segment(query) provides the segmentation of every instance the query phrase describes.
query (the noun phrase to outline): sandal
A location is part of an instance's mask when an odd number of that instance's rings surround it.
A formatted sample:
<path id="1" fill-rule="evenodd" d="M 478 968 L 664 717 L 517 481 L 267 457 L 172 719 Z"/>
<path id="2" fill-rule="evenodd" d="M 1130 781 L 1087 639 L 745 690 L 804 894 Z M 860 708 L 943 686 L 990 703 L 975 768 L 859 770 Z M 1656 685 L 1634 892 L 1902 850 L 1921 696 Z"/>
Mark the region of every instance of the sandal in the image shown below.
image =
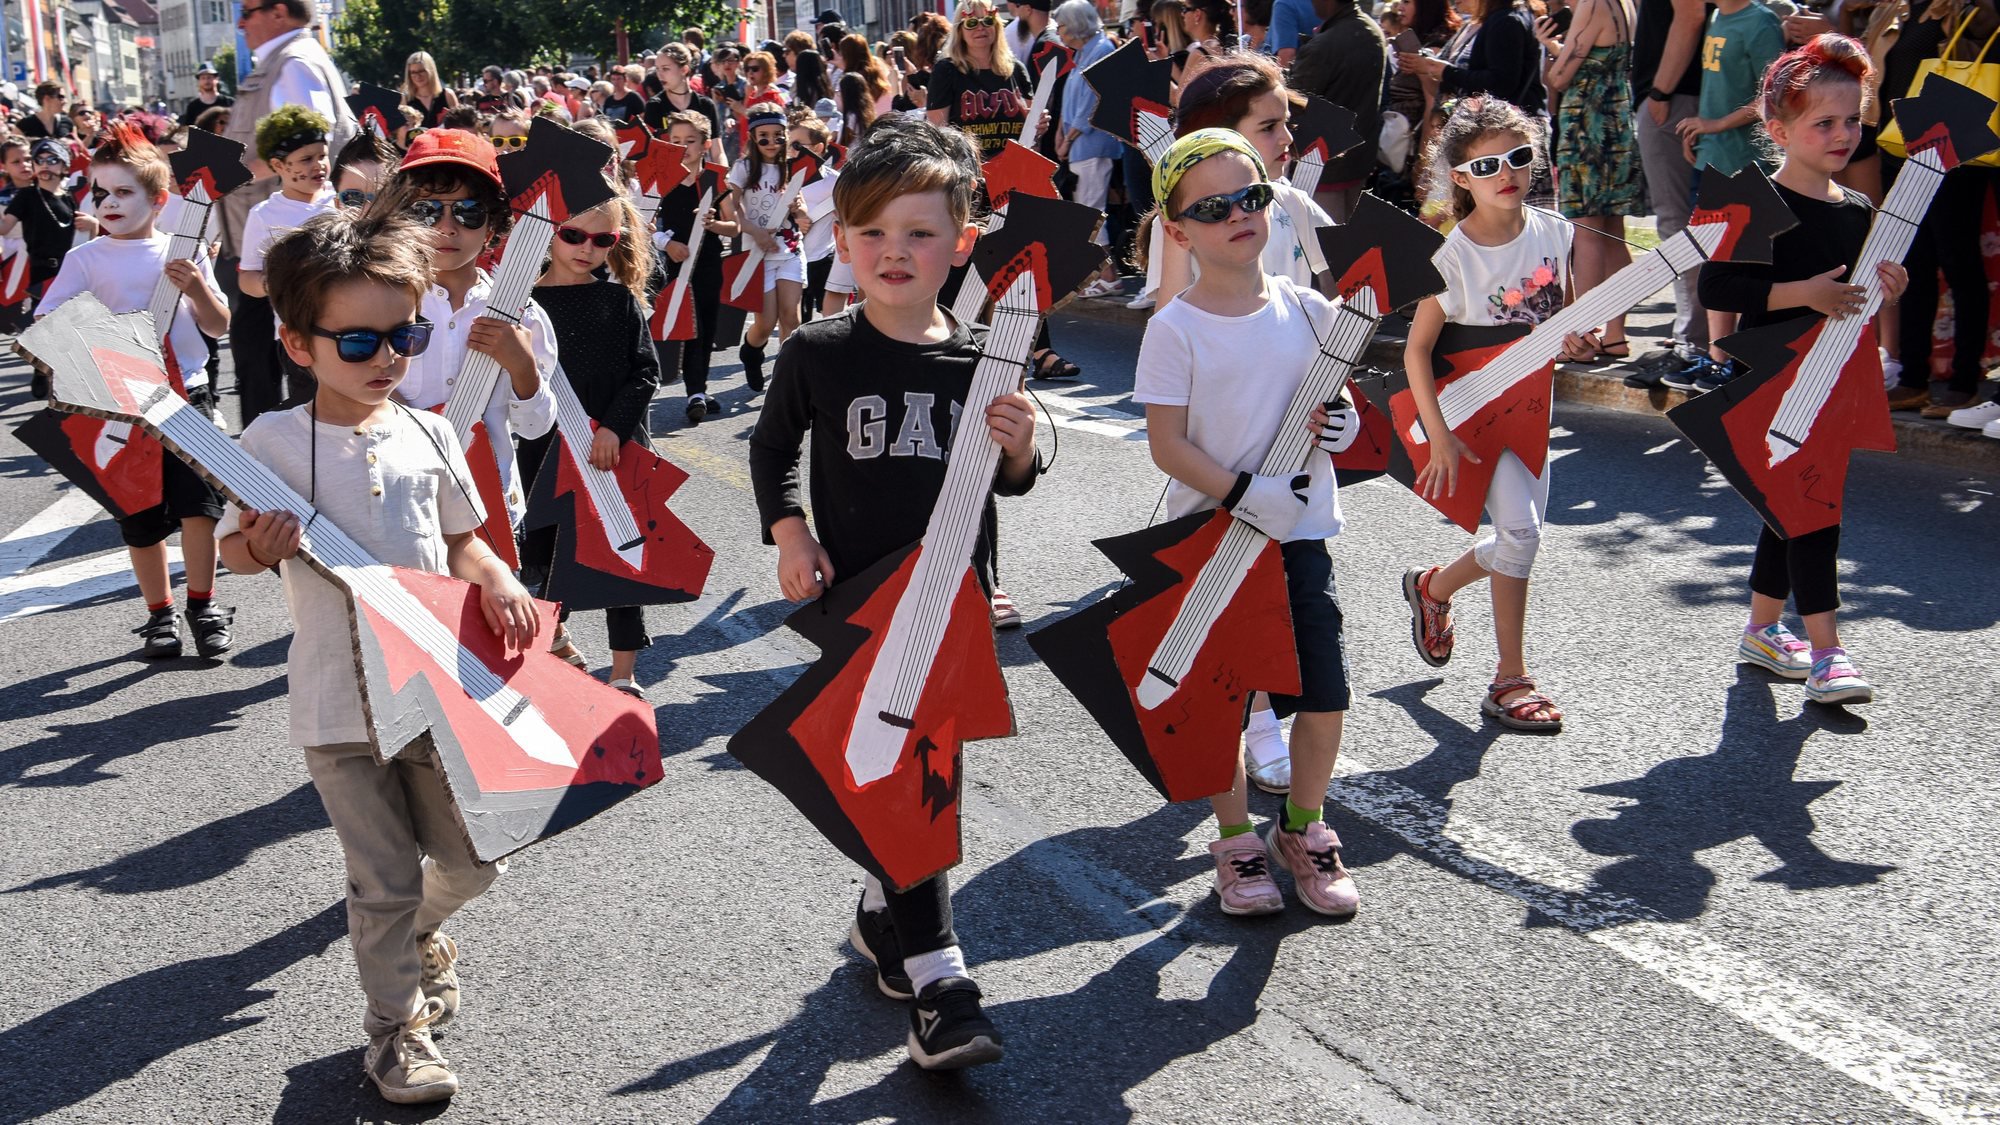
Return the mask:
<path id="1" fill-rule="evenodd" d="M 1494 718 L 1503 725 L 1516 730 L 1535 732 L 1559 732 L 1562 727 L 1563 714 L 1550 697 L 1537 691 L 1536 680 L 1526 675 L 1500 678 L 1489 685 L 1487 696 L 1480 706 L 1483 713 Z M 1505 703 L 1498 702 L 1500 696 L 1524 689 L 1525 693 Z M 1541 718 L 1532 717 L 1539 712 L 1546 716 Z"/>
<path id="2" fill-rule="evenodd" d="M 996 588 L 992 593 L 991 604 L 992 624 L 995 629 L 1020 628 L 1024 619 L 1009 595 L 1003 590 Z"/>
<path id="3" fill-rule="evenodd" d="M 1600 341 L 1593 358 L 1598 361 L 1612 361 L 1621 362 L 1632 357 L 1628 339 L 1622 338 L 1614 341 Z"/>
<path id="4" fill-rule="evenodd" d="M 1403 593 L 1412 610 L 1412 640 L 1421 658 L 1432 667 L 1442 667 L 1449 663 L 1454 647 L 1454 624 L 1450 617 L 1451 601 L 1433 599 L 1427 592 L 1429 581 L 1441 568 L 1434 567 L 1427 570 L 1420 568 L 1408 568 L 1403 578 Z"/>
<path id="5" fill-rule="evenodd" d="M 1065 359 L 1051 349 L 1042 351 L 1036 358 L 1033 378 L 1041 380 L 1053 380 L 1074 379 L 1082 374 L 1081 367 Z"/>
<path id="6" fill-rule="evenodd" d="M 587 670 L 588 662 L 583 653 L 579 650 L 566 630 L 558 630 L 552 641 L 549 652 L 565 662 L 577 668 Z"/>

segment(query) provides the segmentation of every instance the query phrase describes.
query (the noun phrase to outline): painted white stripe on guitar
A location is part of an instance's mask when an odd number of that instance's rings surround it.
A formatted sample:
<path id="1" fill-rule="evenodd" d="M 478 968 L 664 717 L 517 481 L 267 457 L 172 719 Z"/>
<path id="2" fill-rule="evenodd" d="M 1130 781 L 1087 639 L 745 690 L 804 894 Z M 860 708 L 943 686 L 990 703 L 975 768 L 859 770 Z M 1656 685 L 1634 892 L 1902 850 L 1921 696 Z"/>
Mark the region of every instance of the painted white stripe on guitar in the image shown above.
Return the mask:
<path id="1" fill-rule="evenodd" d="M 545 264 L 556 226 L 550 219 L 546 195 L 538 197 L 529 212 L 517 216 L 495 275 L 485 311 L 480 316 L 512 325 L 520 322 L 531 298 L 531 291 Z M 470 439 L 472 426 L 482 418 L 503 371 L 497 359 L 483 352 L 467 348 L 443 414 L 464 446 Z M 497 453 L 498 443 L 506 440 L 506 435 L 488 435 Z"/>
<path id="2" fill-rule="evenodd" d="M 703 191 L 696 208 L 693 228 L 687 241 L 688 252 L 674 283 L 663 323 L 663 331 L 669 333 L 677 322 L 678 314 L 686 299 L 690 283 L 706 234 L 707 216 L 714 204 L 714 192 Z M 688 341 L 685 346 L 692 346 L 692 341 Z"/>
<path id="3" fill-rule="evenodd" d="M 639 569 L 643 558 L 643 539 L 614 473 L 596 468 L 588 459 L 594 435 L 591 421 L 565 375 L 558 368 L 551 387 L 557 404 L 557 426 L 564 444 L 604 525 L 607 537 L 620 558 L 635 569 Z"/>
<path id="4" fill-rule="evenodd" d="M 744 264 L 732 283 L 728 295 L 732 298 L 740 297 L 753 273 L 767 255 L 765 250 L 752 240 Z M 801 171 L 793 174 L 786 183 L 779 201 L 777 214 L 781 227 L 804 186 L 805 173 Z M 773 238 L 777 238 L 777 231 L 773 229 Z"/>

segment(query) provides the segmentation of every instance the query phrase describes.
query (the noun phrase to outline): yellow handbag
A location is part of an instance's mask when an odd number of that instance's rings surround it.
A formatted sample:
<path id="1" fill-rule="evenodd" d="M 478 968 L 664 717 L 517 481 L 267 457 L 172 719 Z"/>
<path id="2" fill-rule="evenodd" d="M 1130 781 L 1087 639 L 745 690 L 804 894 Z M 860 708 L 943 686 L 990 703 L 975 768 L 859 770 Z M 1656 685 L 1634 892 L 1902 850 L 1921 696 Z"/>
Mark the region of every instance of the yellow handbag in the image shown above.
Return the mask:
<path id="1" fill-rule="evenodd" d="M 1968 87 L 2000 103 L 2000 63 L 1989 63 L 1985 60 L 2000 36 L 2000 29 L 1989 37 L 1977 58 L 1970 62 L 1959 61 L 1954 56 L 1959 41 L 1974 20 L 1970 11 L 1945 46 L 1940 57 L 1921 62 L 1908 94 L 1914 96 L 1934 74 Z M 1878 136 L 1878 145 L 1888 154 L 1900 158 L 1908 157 L 1899 122 L 1892 121 Z M 1993 152 L 1963 163 L 1974 166 L 2000 167 L 2000 152 Z M 1997 109 L 1990 126 L 2000 132 L 2000 109 Z"/>

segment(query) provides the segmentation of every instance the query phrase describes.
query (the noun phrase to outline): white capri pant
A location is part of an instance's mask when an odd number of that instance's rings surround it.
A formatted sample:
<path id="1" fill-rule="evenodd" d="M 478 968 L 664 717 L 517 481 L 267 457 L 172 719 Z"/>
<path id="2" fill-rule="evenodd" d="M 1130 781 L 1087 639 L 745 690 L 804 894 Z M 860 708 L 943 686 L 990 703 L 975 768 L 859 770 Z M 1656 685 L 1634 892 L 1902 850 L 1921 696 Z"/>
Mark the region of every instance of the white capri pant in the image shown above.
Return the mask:
<path id="1" fill-rule="evenodd" d="M 1548 502 L 1548 462 L 1540 478 L 1531 473 L 1511 449 L 1500 454 L 1486 498 L 1485 509 L 1492 520 L 1492 530 L 1472 547 L 1475 561 L 1486 572 L 1522 579 L 1529 577 L 1538 550 Z"/>
<path id="2" fill-rule="evenodd" d="M 1101 211 L 1106 207 L 1113 160 L 1109 157 L 1100 157 L 1070 162 L 1069 167 L 1078 180 L 1074 193 L 1073 201 Z M 1096 240 L 1099 245 L 1109 246 L 1109 239 L 1104 224 L 1100 224 L 1096 233 Z"/>

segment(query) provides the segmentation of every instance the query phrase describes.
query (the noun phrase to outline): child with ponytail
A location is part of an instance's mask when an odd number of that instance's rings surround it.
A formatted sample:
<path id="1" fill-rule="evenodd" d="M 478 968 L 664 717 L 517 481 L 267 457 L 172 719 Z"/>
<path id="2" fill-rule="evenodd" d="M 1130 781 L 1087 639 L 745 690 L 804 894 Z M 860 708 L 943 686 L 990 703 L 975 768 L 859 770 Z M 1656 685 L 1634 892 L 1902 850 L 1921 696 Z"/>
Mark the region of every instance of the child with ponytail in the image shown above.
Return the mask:
<path id="1" fill-rule="evenodd" d="M 1758 108 L 1768 135 L 1783 156 L 1773 184 L 1799 224 L 1774 238 L 1771 264 L 1715 262 L 1702 266 L 1698 289 L 1703 306 L 1740 315 L 1740 330 L 1802 317 L 1845 318 L 1862 308 L 1866 291 L 1850 277 L 1875 216 L 1865 196 L 1834 183 L 1860 144 L 1864 83 L 1872 68 L 1864 45 L 1842 35 L 1824 34 L 1781 56 L 1764 72 Z M 1836 620 L 1839 525 L 1786 540 L 1767 525 L 1762 527 L 1750 570 L 1750 612 L 1737 649 L 1738 662 L 1755 664 L 1785 678 L 1805 681 L 1808 698 L 1825 704 L 1871 702 L 1874 689 L 1859 673 L 1841 643 Z M 1909 274 L 1898 264 L 1884 261 L 1876 268 L 1886 303 L 1895 302 L 1907 284 Z M 1809 641 L 1800 641 L 1782 622 L 1786 598 L 1794 599 Z"/>

